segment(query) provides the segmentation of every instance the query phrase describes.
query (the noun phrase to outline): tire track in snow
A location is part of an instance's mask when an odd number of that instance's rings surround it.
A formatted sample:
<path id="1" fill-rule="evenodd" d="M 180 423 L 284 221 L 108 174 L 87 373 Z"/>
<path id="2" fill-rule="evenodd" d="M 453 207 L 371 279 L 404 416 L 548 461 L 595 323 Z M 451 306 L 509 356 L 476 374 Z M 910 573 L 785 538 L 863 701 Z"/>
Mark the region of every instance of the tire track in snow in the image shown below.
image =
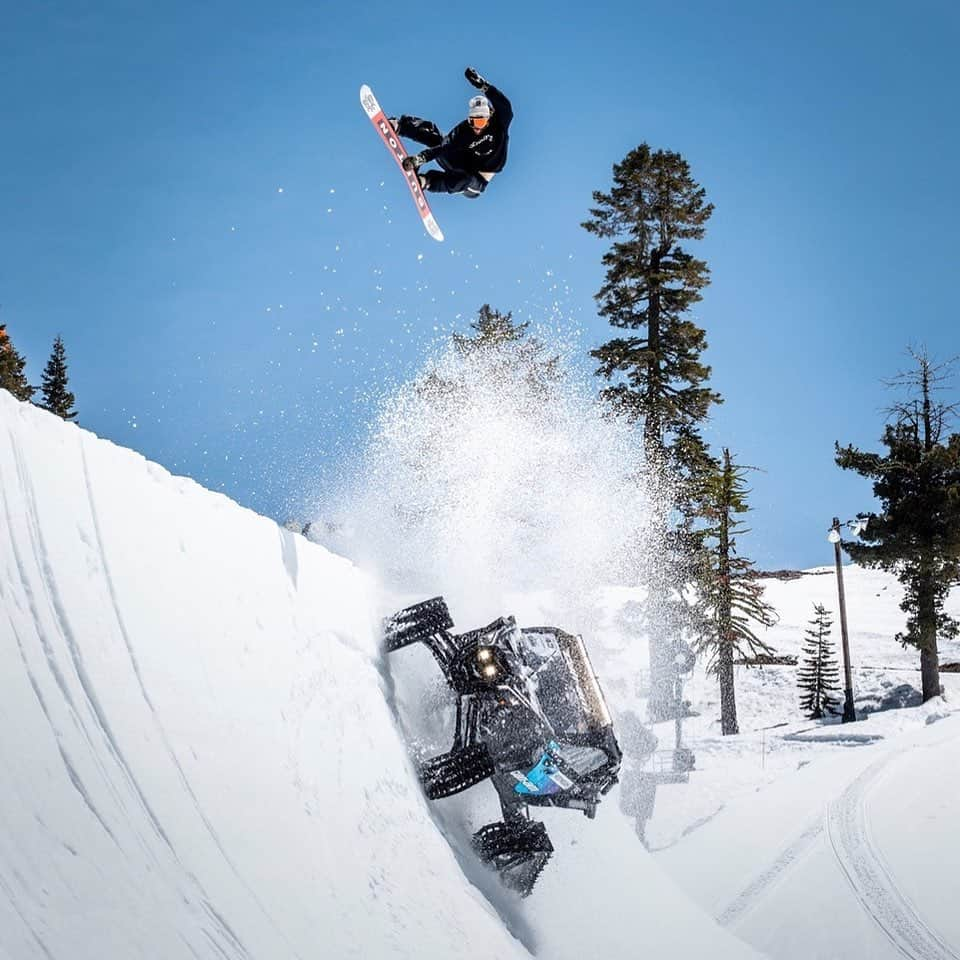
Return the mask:
<path id="1" fill-rule="evenodd" d="M 93 746 L 79 717 L 65 677 L 60 669 L 43 629 L 35 595 L 32 589 L 24 560 L 12 532 L 14 528 L 10 505 L 4 485 L 0 483 L 0 489 L 8 530 L 10 534 L 9 541 L 17 572 L 27 600 L 30 614 L 36 626 L 38 638 L 53 678 L 75 724 L 93 751 Z M 29 682 L 43 714 L 49 724 L 54 741 L 71 783 L 95 818 L 118 847 L 119 842 L 92 800 L 90 793 L 65 749 L 62 742 L 63 736 L 52 716 L 36 676 L 30 665 L 22 639 L 8 615 L 19 653 Z"/>
<path id="2" fill-rule="evenodd" d="M 89 675 L 76 637 L 70 623 L 57 583 L 41 528 L 36 498 L 28 469 L 15 438 L 11 437 L 14 457 L 20 487 L 23 494 L 26 518 L 30 528 L 35 563 L 41 576 L 47 603 L 55 627 L 66 648 L 87 709 L 110 755 L 137 799 L 142 810 L 156 835 L 173 851 L 173 846 L 132 771 L 124 755 L 96 693 L 95 686 Z M 78 714 L 77 705 L 70 692 L 51 646 L 45 638 L 38 611 L 34 609 L 38 629 L 51 669 L 66 700 L 74 712 Z M 125 809 L 124 799 L 104 766 L 83 722 L 79 721 L 86 740 L 120 808 Z M 21 569 L 26 584 L 25 570 Z"/>
<path id="3" fill-rule="evenodd" d="M 808 825 L 792 844 L 786 847 L 771 865 L 754 879 L 716 918 L 720 925 L 726 927 L 736 923 L 768 893 L 773 885 L 790 869 L 797 863 L 823 832 L 823 820 L 818 817 L 815 821 Z"/>
<path id="4" fill-rule="evenodd" d="M 3 894 L 12 911 L 20 921 L 22 928 L 39 949 L 47 960 L 55 960 L 54 956 L 31 921 L 18 906 L 17 899 L 15 892 L 0 874 L 0 890 Z"/>
<path id="5" fill-rule="evenodd" d="M 99 733 L 107 753 L 117 767 L 155 835 L 162 841 L 173 861 L 195 886 L 202 914 L 212 921 L 217 938 L 207 929 L 201 928 L 201 933 L 225 960 L 235 957 L 250 960 L 251 954 L 223 917 L 210 908 L 210 899 L 200 881 L 183 863 L 156 813 L 149 802 L 122 750 L 97 695 L 57 586 L 56 579 L 40 524 L 39 510 L 29 471 L 13 431 L 10 431 L 11 448 L 33 551 L 33 560 L 40 579 L 53 626 L 67 650 L 87 711 Z M 107 768 L 85 722 L 44 628 L 36 596 L 30 584 L 29 573 L 14 538 L 10 537 L 20 576 L 49 668 L 74 721 L 89 748 L 91 755 L 119 809 L 125 813 L 133 834 L 146 854 L 159 864 L 160 858 L 140 834 L 128 813 L 125 799 Z M 41 698 L 41 707 L 52 727 L 60 754 L 72 784 L 116 843 L 116 838 L 96 809 L 72 762 L 60 742 L 61 736 Z M 84 479 L 89 501 L 89 480 L 84 459 Z M 3 493 L 5 512 L 10 522 L 10 504 Z M 39 687 L 31 674 L 31 684 L 39 696 Z M 80 437 L 81 458 L 84 451 Z M 111 589 L 111 601 L 116 602 Z"/>
<path id="6" fill-rule="evenodd" d="M 841 870 L 864 909 L 880 928 L 895 948 L 908 960 L 960 960 L 960 956 L 928 925 L 898 887 L 873 840 L 867 813 L 867 801 L 869 793 L 878 778 L 897 754 L 890 754 L 876 761 L 859 775 L 840 795 L 828 804 L 826 814 L 826 833 Z"/>
<path id="7" fill-rule="evenodd" d="M 183 789 L 189 798 L 201 822 L 224 861 L 268 923 L 286 944 L 294 957 L 300 957 L 285 933 L 278 925 L 252 887 L 241 874 L 238 867 L 228 853 L 212 823 L 205 812 L 177 756 L 150 698 L 121 609 L 105 548 L 85 449 L 85 438 L 81 437 L 80 449 L 85 489 L 99 557 L 113 613 L 141 694 L 152 715 L 155 728 Z M 245 957 L 250 955 L 225 919 L 212 906 L 206 893 L 197 881 L 203 896 L 202 901 L 205 910 Z"/>

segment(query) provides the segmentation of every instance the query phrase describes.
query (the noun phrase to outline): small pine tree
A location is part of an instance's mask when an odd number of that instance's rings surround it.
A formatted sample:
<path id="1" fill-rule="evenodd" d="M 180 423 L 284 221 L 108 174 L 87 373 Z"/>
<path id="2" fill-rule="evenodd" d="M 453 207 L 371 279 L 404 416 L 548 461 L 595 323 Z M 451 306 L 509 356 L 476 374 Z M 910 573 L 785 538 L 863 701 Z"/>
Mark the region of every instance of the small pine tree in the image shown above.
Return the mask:
<path id="1" fill-rule="evenodd" d="M 26 361 L 13 346 L 7 333 L 5 324 L 0 324 L 0 388 L 8 390 L 17 399 L 23 401 L 30 401 L 36 389 L 28 383 L 23 372 Z"/>
<path id="2" fill-rule="evenodd" d="M 469 324 L 475 335 L 469 336 L 453 333 L 453 341 L 459 351 L 466 354 L 474 350 L 522 340 L 525 336 L 529 327 L 529 323 L 517 323 L 512 320 L 512 312 L 503 313 L 485 304 L 479 308 L 477 319 Z"/>
<path id="3" fill-rule="evenodd" d="M 42 375 L 41 391 L 43 400 L 40 406 L 67 421 L 75 420 L 77 412 L 72 409 L 75 399 L 74 394 L 67 389 L 68 377 L 66 355 L 62 338 L 58 335 L 55 340 L 51 354 Z"/>
<path id="4" fill-rule="evenodd" d="M 559 378 L 558 357 L 547 357 L 545 345 L 537 338 L 528 334 L 529 322 L 518 323 L 513 320 L 512 312 L 502 313 L 485 304 L 479 308 L 477 319 L 469 324 L 475 335 L 469 336 L 453 333 L 453 342 L 456 349 L 462 356 L 467 357 L 479 353 L 499 351 L 501 360 L 498 366 L 523 371 L 528 384 L 542 392 L 549 384 L 556 383 Z"/>
<path id="5" fill-rule="evenodd" d="M 832 624 L 829 613 L 822 604 L 814 604 L 814 617 L 805 633 L 802 664 L 798 674 L 798 685 L 801 691 L 800 706 L 809 719 L 821 719 L 825 713 L 836 714 L 839 701 L 839 668 L 832 645 L 829 640 Z"/>
<path id="6" fill-rule="evenodd" d="M 547 401 L 551 385 L 556 385 L 560 378 L 558 357 L 548 355 L 544 344 L 537 338 L 528 334 L 529 323 L 518 323 L 513 320 L 512 312 L 503 313 L 485 304 L 479 308 L 477 319 L 470 322 L 472 335 L 453 333 L 452 343 L 456 353 L 468 363 L 476 361 L 482 364 L 487 376 L 502 376 L 508 381 L 520 374 L 534 393 Z M 463 384 L 449 378 L 449 374 L 431 370 L 420 379 L 416 387 L 423 396 L 444 397 L 454 395 L 463 388 Z"/>
<path id="7" fill-rule="evenodd" d="M 705 486 L 704 512 L 710 525 L 704 534 L 705 544 L 701 554 L 703 566 L 699 580 L 702 592 L 700 602 L 702 610 L 701 631 L 695 643 L 696 652 L 708 655 L 708 671 L 718 677 L 721 702 L 721 727 L 723 735 L 739 733 L 735 696 L 734 675 L 734 657 L 774 652 L 772 648 L 757 636 L 756 626 L 773 626 L 779 620 L 775 609 L 763 598 L 764 588 L 754 573 L 752 560 L 737 553 L 737 537 L 748 531 L 738 516 L 748 511 L 745 467 L 734 462 L 729 449 L 724 449 L 722 462 Z"/>

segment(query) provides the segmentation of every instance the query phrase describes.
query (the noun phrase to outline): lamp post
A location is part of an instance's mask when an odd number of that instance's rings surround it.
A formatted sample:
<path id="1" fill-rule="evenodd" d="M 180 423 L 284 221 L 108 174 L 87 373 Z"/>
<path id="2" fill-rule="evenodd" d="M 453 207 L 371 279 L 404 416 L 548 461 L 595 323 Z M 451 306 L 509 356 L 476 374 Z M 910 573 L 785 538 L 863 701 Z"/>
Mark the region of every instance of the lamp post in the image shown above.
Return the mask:
<path id="1" fill-rule="evenodd" d="M 856 721 L 853 693 L 852 676 L 849 648 L 849 642 L 841 552 L 841 524 L 838 518 L 834 517 L 827 538 L 834 546 L 839 602 L 845 685 L 844 707 L 842 719 L 844 723 Z M 855 534 L 861 533 L 866 526 L 866 518 L 859 518 L 855 521 L 848 521 L 848 525 Z"/>

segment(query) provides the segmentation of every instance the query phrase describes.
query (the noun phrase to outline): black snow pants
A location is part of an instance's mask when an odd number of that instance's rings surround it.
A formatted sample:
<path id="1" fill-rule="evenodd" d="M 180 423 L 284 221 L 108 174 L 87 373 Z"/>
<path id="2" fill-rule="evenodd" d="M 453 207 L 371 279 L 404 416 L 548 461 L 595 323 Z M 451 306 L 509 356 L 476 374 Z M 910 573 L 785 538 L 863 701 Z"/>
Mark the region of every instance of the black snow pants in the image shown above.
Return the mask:
<path id="1" fill-rule="evenodd" d="M 471 199 L 479 197 L 486 189 L 488 181 L 477 173 L 455 169 L 442 157 L 437 157 L 436 161 L 442 169 L 421 171 L 426 180 L 425 190 L 429 192 L 461 194 Z M 444 137 L 433 122 L 414 118 L 407 118 L 404 127 L 404 136 L 429 148 L 438 147 L 443 141 Z"/>

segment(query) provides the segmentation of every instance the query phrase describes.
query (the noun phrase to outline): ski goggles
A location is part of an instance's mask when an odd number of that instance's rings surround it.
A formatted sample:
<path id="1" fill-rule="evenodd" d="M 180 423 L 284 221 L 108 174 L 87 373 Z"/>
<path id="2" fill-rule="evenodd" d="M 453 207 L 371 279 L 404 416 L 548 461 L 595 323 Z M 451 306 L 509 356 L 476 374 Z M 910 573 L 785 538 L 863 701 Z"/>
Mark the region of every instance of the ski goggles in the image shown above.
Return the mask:
<path id="1" fill-rule="evenodd" d="M 489 123 L 489 117 L 469 117 L 468 119 L 474 131 L 479 131 L 484 129 Z"/>

